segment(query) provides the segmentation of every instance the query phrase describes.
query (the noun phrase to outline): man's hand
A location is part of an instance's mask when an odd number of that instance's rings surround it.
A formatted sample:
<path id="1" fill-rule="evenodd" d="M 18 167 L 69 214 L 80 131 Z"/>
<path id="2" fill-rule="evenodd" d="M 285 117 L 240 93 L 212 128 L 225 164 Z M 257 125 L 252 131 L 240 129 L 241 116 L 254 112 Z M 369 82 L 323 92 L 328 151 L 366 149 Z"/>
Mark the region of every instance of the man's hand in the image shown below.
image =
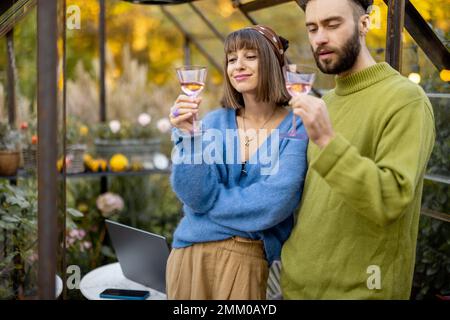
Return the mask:
<path id="1" fill-rule="evenodd" d="M 294 114 L 301 118 L 311 141 L 317 145 L 322 149 L 334 138 L 335 134 L 333 130 L 327 109 L 325 102 L 321 99 L 304 94 L 291 98 L 289 104 L 293 109 Z"/>

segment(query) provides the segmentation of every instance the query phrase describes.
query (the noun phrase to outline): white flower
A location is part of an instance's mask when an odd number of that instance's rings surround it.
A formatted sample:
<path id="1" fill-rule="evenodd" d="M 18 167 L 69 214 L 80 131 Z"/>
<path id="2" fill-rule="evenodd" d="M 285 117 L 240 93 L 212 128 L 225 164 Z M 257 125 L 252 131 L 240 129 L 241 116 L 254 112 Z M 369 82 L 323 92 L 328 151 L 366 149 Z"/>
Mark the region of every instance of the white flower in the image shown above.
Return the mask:
<path id="1" fill-rule="evenodd" d="M 120 131 L 121 125 L 119 121 L 117 120 L 113 120 L 109 122 L 109 126 L 111 131 L 114 133 L 116 133 Z"/>
<path id="2" fill-rule="evenodd" d="M 85 249 L 89 249 L 92 248 L 92 243 L 88 241 L 84 241 L 83 244 L 83 245 Z"/>
<path id="3" fill-rule="evenodd" d="M 169 165 L 169 161 L 167 157 L 163 154 L 159 153 L 155 153 L 153 157 L 154 167 L 160 170 L 168 169 L 167 168 Z"/>
<path id="4" fill-rule="evenodd" d="M 157 127 L 160 132 L 165 133 L 169 131 L 171 127 L 171 124 L 168 118 L 161 118 L 161 119 L 157 121 Z"/>
<path id="5" fill-rule="evenodd" d="M 109 192 L 108 192 L 99 196 L 96 201 L 97 208 L 99 209 L 104 217 L 108 217 L 112 215 L 114 213 L 118 211 L 120 211 L 124 208 L 124 204 L 123 200 L 119 195 Z"/>
<path id="6" fill-rule="evenodd" d="M 138 119 L 138 123 L 142 126 L 147 126 L 151 121 L 151 117 L 150 115 L 146 113 L 143 113 L 139 115 Z"/>

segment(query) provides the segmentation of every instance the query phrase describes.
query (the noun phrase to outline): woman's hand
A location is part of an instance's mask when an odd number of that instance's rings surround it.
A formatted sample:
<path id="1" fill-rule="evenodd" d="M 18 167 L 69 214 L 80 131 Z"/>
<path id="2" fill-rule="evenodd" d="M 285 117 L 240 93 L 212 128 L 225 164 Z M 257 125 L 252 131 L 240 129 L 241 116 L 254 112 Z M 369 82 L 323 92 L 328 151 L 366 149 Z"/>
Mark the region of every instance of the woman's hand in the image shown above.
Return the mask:
<path id="1" fill-rule="evenodd" d="M 169 117 L 172 126 L 182 130 L 188 133 L 193 132 L 193 124 L 194 116 L 198 116 L 197 115 L 199 111 L 198 109 L 201 102 L 201 98 L 199 97 L 195 98 L 184 95 L 179 95 L 171 109 Z"/>

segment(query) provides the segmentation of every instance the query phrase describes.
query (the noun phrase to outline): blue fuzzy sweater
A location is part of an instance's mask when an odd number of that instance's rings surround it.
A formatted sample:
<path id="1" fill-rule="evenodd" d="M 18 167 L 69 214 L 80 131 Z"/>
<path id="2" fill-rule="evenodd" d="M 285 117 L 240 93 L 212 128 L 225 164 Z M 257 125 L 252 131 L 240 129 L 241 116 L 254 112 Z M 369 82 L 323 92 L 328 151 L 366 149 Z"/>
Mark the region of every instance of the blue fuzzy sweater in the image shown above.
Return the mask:
<path id="1" fill-rule="evenodd" d="M 256 240 L 263 240 L 267 259 L 270 264 L 280 258 L 282 244 L 288 237 L 294 224 L 294 213 L 300 201 L 307 167 L 306 158 L 307 140 L 298 140 L 278 139 L 278 133 L 288 132 L 292 126 L 292 112 L 288 114 L 275 131 L 265 141 L 247 163 L 241 164 L 239 142 L 237 133 L 236 110 L 228 108 L 222 108 L 206 114 L 202 122 L 203 134 L 193 136 L 185 135 L 181 130 L 174 128 L 172 132 L 172 139 L 175 145 L 172 155 L 173 167 L 171 182 L 174 191 L 183 204 L 184 215 L 175 231 L 172 247 L 177 248 L 187 247 L 195 243 L 224 240 L 234 236 L 239 236 Z M 306 136 L 301 120 L 297 119 L 297 131 Z"/>

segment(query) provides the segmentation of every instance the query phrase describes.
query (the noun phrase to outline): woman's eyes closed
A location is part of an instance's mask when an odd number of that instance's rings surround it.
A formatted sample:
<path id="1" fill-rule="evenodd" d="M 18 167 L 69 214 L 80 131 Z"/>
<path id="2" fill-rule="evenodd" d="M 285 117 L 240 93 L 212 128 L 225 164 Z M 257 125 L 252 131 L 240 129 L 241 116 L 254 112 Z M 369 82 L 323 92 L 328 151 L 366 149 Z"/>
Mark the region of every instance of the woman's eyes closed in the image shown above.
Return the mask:
<path id="1" fill-rule="evenodd" d="M 253 53 L 249 53 L 244 55 L 244 58 L 248 60 L 253 60 L 257 59 L 257 55 Z M 232 56 L 228 58 L 227 61 L 229 64 L 232 63 L 236 62 L 237 59 L 239 59 L 235 56 Z"/>

